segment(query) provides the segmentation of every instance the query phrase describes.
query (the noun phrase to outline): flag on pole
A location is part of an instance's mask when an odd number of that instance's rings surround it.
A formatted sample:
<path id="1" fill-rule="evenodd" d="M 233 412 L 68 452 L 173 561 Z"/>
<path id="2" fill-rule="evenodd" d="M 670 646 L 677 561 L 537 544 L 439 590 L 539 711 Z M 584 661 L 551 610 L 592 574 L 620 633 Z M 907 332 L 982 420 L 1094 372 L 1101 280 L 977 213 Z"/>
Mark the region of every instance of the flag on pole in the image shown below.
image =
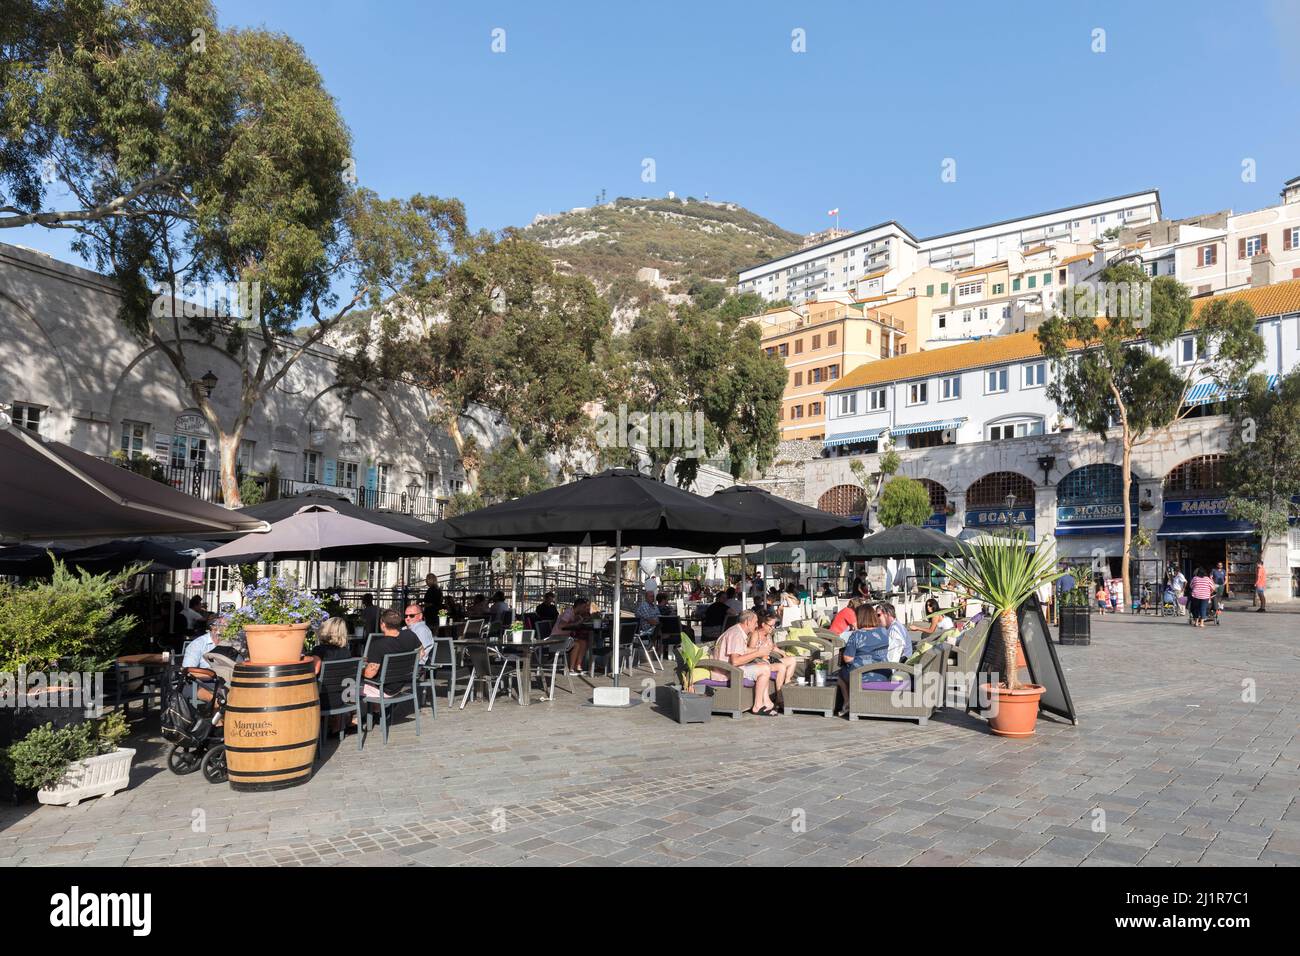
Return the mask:
<path id="1" fill-rule="evenodd" d="M 838 207 L 827 212 L 827 216 L 836 216 L 840 213 Z"/>

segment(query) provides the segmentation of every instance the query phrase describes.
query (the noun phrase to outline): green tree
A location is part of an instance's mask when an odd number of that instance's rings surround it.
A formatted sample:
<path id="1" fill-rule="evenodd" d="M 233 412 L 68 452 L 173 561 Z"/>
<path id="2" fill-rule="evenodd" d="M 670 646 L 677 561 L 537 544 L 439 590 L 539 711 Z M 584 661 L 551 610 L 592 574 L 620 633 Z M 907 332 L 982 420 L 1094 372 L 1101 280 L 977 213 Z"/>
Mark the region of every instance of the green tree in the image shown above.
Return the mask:
<path id="1" fill-rule="evenodd" d="M 1248 521 L 1256 527 L 1261 539 L 1261 552 L 1272 540 L 1287 535 L 1291 520 L 1300 515 L 1300 427 L 1300 368 L 1281 378 L 1276 391 L 1270 390 L 1263 375 L 1252 375 L 1245 393 L 1234 406 L 1234 426 L 1226 464 L 1225 483 L 1232 491 L 1227 504 L 1228 513 L 1238 519 Z"/>
<path id="2" fill-rule="evenodd" d="M 896 474 L 901 466 L 901 458 L 893 446 L 892 440 L 887 439 L 879 447 L 879 456 L 875 473 L 868 472 L 866 465 L 861 459 L 855 459 L 849 464 L 851 472 L 863 490 L 862 501 L 862 520 L 865 528 L 869 526 L 869 517 L 872 504 L 879 500 L 885 481 Z"/>
<path id="3" fill-rule="evenodd" d="M 464 236 L 464 211 L 457 202 L 421 197 L 408 201 L 384 200 L 356 186 L 350 136 L 316 69 L 298 45 L 284 36 L 259 30 L 220 29 L 207 0 L 82 0 L 76 3 L 36 0 L 28 16 L 0 19 L 6 67 L 0 75 L 0 229 L 29 225 L 75 231 L 74 250 L 117 279 L 122 295 L 119 317 L 137 337 L 166 356 L 217 439 L 223 501 L 238 506 L 237 453 L 244 429 L 262 399 L 304 355 L 355 311 L 401 292 L 437 283 L 448 262 L 448 248 Z M 197 381 L 208 362 L 195 355 L 195 342 L 221 348 L 240 368 L 239 382 L 223 382 L 225 415 Z"/>
<path id="4" fill-rule="evenodd" d="M 1208 300 L 1195 316 L 1186 288 L 1170 276 L 1149 279 L 1139 267 L 1124 262 L 1101 271 L 1099 284 L 1081 284 L 1063 292 L 1059 309 L 1040 326 L 1037 335 L 1044 354 L 1053 362 L 1053 375 L 1047 392 L 1063 413 L 1103 440 L 1116 430 L 1121 446 L 1123 521 L 1122 575 L 1126 605 L 1131 604 L 1130 572 L 1133 519 L 1130 508 L 1131 465 L 1133 449 L 1159 436 L 1193 410 L 1185 403 L 1188 390 L 1200 381 L 1209 381 L 1228 392 L 1240 388 L 1264 352 L 1264 343 L 1256 331 L 1253 310 L 1242 300 L 1230 297 Z M 1175 366 L 1166 354 L 1187 334 L 1195 337 L 1199 358 L 1185 365 Z"/>
<path id="5" fill-rule="evenodd" d="M 490 504 L 508 500 L 543 490 L 552 486 L 553 482 L 542 451 L 532 449 L 521 449 L 511 442 L 503 445 L 487 456 L 482 465 L 478 490 L 483 501 Z"/>
<path id="6" fill-rule="evenodd" d="M 545 250 L 509 229 L 499 239 L 480 233 L 442 279 L 389 300 L 376 321 L 360 334 L 354 352 L 341 363 L 341 379 L 346 382 L 388 381 L 400 375 L 430 392 L 439 410 L 439 421 L 452 437 L 464 461 L 471 488 L 477 484 L 480 461 L 458 420 L 474 405 L 486 406 L 510 432 L 517 449 L 537 448 L 561 452 L 589 440 L 590 420 L 588 407 L 603 392 L 604 380 L 599 361 L 609 334 L 609 309 L 587 278 L 557 273 Z"/>
<path id="7" fill-rule="evenodd" d="M 779 437 L 778 415 L 786 377 L 782 362 L 762 352 L 758 326 L 691 307 L 683 307 L 674 315 L 666 311 L 648 315 L 631 332 L 612 343 L 608 364 L 606 412 L 616 416 L 620 405 L 627 407 L 629 424 L 642 428 L 624 441 L 600 440 L 602 456 L 606 464 L 634 464 L 642 454 L 649 459 L 651 475 L 663 481 L 671 464 L 675 481 L 683 487 L 695 481 L 702 459 L 728 452 L 732 477 L 741 477 L 746 467 L 764 468 L 773 460 Z"/>
<path id="8" fill-rule="evenodd" d="M 881 526 L 888 528 L 903 524 L 921 526 L 931 516 L 931 510 L 929 494 L 924 485 L 917 480 L 903 476 L 898 476 L 891 479 L 885 484 L 881 493 L 878 515 Z"/>

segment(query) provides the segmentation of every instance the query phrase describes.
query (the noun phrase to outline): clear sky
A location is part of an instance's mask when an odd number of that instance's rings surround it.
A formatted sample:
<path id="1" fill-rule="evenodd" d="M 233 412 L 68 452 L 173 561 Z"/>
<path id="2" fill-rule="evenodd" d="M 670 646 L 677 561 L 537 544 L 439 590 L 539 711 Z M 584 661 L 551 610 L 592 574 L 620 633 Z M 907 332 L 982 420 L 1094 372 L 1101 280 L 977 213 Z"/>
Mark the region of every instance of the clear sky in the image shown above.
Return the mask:
<path id="1" fill-rule="evenodd" d="M 1224 209 L 1250 210 L 1277 202 L 1282 181 L 1300 174 L 1300 0 L 1245 2 L 996 3 L 746 2 L 433 2 L 413 0 L 216 0 L 223 24 L 282 30 L 300 42 L 320 69 L 353 134 L 359 180 L 384 195 L 428 193 L 462 198 L 476 229 L 528 224 L 535 214 L 591 204 L 602 188 L 609 197 L 676 194 L 736 201 L 794 231 L 830 226 L 826 211 L 838 206 L 843 228 L 861 228 L 893 218 L 920 236 L 1158 186 L 1167 217 Z M 62 237 L 25 230 L 0 237 L 67 256 Z M 955 160 L 956 182 L 941 181 L 943 160 Z M 641 181 L 645 159 L 654 160 L 656 182 Z M 493 53 L 493 30 L 504 30 L 505 52 Z M 794 30 L 803 30 L 807 52 L 792 51 Z M 1255 182 L 1242 181 L 1245 160 L 1254 160 Z"/>

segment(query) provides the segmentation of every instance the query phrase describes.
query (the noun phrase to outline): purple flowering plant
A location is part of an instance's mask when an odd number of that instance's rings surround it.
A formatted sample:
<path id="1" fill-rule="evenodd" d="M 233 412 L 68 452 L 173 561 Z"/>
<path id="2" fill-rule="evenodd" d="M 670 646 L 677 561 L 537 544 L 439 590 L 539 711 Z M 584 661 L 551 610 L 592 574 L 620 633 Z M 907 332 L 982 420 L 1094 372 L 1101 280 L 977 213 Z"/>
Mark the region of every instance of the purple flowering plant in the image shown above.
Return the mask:
<path id="1" fill-rule="evenodd" d="M 241 630 L 248 625 L 278 624 L 283 625 L 307 624 L 313 632 L 330 616 L 321 600 L 289 579 L 282 577 L 269 578 L 263 577 L 244 587 L 241 606 L 229 613 L 226 628 Z"/>

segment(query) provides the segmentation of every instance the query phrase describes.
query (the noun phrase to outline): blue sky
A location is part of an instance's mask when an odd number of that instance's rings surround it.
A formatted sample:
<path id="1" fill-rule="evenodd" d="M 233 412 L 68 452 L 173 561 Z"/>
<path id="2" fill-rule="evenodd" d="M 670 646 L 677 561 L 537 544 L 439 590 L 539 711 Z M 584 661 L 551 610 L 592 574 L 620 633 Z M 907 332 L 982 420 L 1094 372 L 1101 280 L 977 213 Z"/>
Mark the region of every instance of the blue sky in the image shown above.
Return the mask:
<path id="1" fill-rule="evenodd" d="M 609 197 L 676 194 L 736 201 L 790 229 L 807 232 L 830 224 L 825 212 L 838 205 L 846 229 L 894 218 L 920 236 L 1151 187 L 1160 188 L 1165 214 L 1174 217 L 1231 207 L 1244 210 L 1276 203 L 1282 181 L 1300 173 L 1300 0 L 1234 4 L 1192 2 L 1053 4 L 711 2 L 589 3 L 407 2 L 403 0 L 217 0 L 223 24 L 266 27 L 293 36 L 317 64 L 353 133 L 359 180 L 385 196 L 422 192 L 462 198 L 476 229 L 528 223 L 534 214 L 590 204 L 603 187 Z M 25 230 L 2 237 L 68 257 L 61 237 Z M 956 160 L 956 182 L 941 182 L 941 163 Z M 806 53 L 791 51 L 794 29 L 806 31 Z M 657 182 L 641 182 L 645 158 L 655 160 Z M 505 30 L 505 53 L 492 53 L 492 30 Z M 1255 161 L 1256 182 L 1242 182 L 1242 162 Z M 1092 52 L 1097 28 L 1105 30 L 1105 52 Z"/>

